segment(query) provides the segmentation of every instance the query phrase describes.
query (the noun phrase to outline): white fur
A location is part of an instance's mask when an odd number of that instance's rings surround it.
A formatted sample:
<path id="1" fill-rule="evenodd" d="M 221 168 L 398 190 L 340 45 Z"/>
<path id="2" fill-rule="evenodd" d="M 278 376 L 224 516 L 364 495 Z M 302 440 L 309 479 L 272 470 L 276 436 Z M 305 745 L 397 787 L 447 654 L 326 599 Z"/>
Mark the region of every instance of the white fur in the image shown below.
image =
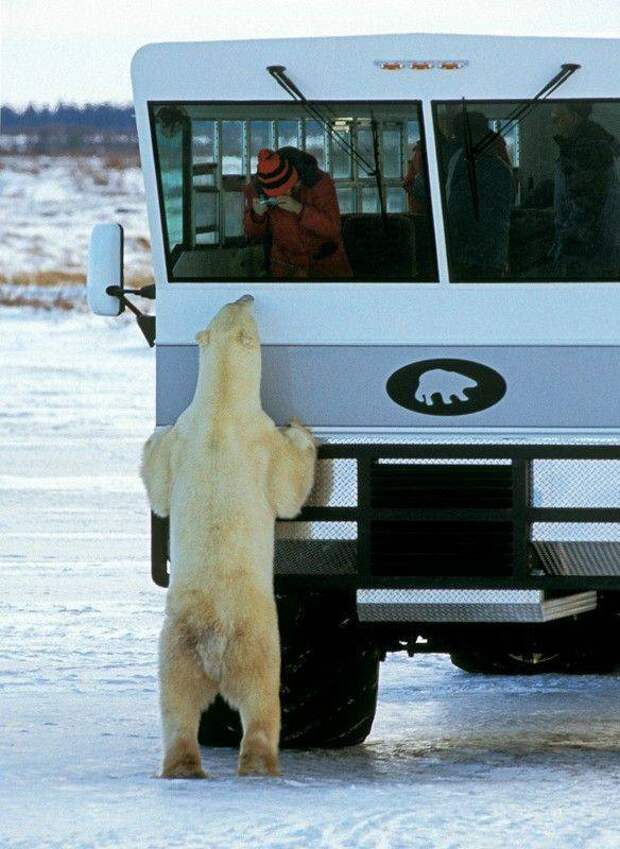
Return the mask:
<path id="1" fill-rule="evenodd" d="M 240 711 L 244 732 L 240 757 L 239 773 L 276 773 L 279 729 L 279 640 L 273 586 L 274 518 L 292 518 L 299 512 L 313 485 L 317 449 L 311 433 L 296 420 L 280 431 L 260 407 L 260 342 L 251 304 L 244 299 L 224 307 L 205 330 L 197 335 L 200 351 L 199 377 L 193 401 L 173 427 L 157 430 L 144 445 L 142 476 L 154 513 L 170 517 L 171 582 L 168 592 L 166 617 L 160 642 L 160 672 L 162 721 L 165 753 L 162 776 L 203 776 L 196 738 L 199 715 L 219 692 Z"/>

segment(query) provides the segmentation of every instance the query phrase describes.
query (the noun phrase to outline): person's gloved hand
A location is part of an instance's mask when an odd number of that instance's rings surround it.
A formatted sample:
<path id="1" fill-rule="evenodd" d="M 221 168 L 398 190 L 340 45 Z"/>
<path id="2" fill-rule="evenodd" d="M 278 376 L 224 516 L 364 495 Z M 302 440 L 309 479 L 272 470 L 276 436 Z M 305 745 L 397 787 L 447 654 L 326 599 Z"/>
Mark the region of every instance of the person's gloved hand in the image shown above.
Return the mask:
<path id="1" fill-rule="evenodd" d="M 302 204 L 290 195 L 282 195 L 277 198 L 277 205 L 279 208 L 294 214 L 299 214 L 303 208 Z"/>
<path id="2" fill-rule="evenodd" d="M 268 209 L 267 205 L 260 202 L 259 198 L 255 197 L 252 201 L 252 208 L 255 216 L 262 218 Z"/>

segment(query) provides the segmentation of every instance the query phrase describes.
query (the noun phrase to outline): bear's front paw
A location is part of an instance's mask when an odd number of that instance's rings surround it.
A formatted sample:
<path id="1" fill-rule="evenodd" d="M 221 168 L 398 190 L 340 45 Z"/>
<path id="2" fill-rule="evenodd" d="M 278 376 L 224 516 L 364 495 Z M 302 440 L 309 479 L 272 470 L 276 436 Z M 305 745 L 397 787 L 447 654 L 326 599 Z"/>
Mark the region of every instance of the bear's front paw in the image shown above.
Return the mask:
<path id="1" fill-rule="evenodd" d="M 301 421 L 295 417 L 293 417 L 287 426 L 287 431 L 289 436 L 294 438 L 297 442 L 303 440 L 312 444 L 313 446 L 316 445 L 316 440 L 310 429 L 303 425 Z"/>

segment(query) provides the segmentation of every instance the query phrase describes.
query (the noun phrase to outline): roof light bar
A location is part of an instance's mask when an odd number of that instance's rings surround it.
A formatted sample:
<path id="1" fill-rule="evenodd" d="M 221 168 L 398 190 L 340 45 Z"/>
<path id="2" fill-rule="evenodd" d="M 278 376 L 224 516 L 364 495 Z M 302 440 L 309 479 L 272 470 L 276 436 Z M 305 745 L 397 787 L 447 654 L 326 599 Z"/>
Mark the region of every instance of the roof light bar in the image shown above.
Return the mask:
<path id="1" fill-rule="evenodd" d="M 410 70 L 416 71 L 429 70 L 456 70 L 464 68 L 469 65 L 469 61 L 462 59 L 430 59 L 426 60 L 414 59 L 391 59 L 387 60 L 375 60 L 374 65 L 381 69 L 389 71 Z"/>

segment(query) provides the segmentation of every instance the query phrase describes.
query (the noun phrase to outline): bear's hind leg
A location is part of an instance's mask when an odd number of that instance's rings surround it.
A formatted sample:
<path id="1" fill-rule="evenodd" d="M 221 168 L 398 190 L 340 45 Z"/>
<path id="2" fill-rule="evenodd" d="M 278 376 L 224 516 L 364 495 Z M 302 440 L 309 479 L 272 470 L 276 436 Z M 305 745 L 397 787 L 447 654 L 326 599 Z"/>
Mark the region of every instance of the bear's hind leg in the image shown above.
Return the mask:
<path id="1" fill-rule="evenodd" d="M 278 747 L 280 720 L 280 708 L 279 699 L 258 708 L 256 705 L 245 704 L 240 707 L 240 711 L 243 730 L 239 759 L 238 770 L 238 776 L 261 775 L 280 776 L 278 760 Z"/>
<path id="2" fill-rule="evenodd" d="M 181 625 L 166 623 L 161 632 L 159 665 L 160 683 L 160 703 L 163 737 L 164 756 L 160 778 L 207 778 L 201 766 L 200 752 L 197 740 L 198 727 L 201 714 L 213 700 L 217 692 L 217 684 L 206 675 L 194 643 L 186 630 Z"/>
<path id="3" fill-rule="evenodd" d="M 227 701 L 239 710 L 243 731 L 239 758 L 238 775 L 279 775 L 278 752 L 280 729 L 280 665 L 279 648 L 276 629 L 275 638 L 260 639 L 259 635 L 253 634 L 251 640 L 238 640 L 227 660 L 221 686 L 221 693 Z"/>

